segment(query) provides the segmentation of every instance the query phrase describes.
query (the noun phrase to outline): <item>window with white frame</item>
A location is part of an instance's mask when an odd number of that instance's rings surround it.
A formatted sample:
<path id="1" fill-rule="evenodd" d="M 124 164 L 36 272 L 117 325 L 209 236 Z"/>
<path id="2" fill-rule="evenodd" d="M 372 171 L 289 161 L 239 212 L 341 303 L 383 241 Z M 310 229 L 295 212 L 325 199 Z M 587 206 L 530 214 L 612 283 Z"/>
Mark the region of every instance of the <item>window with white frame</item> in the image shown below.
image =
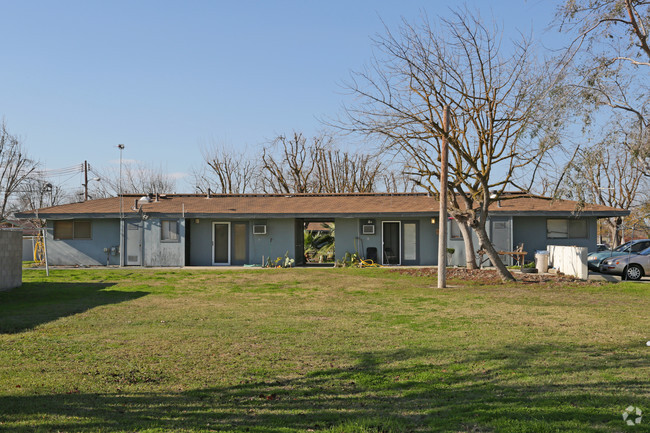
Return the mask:
<path id="1" fill-rule="evenodd" d="M 179 225 L 177 220 L 161 220 L 161 241 L 175 242 L 179 241 Z"/>
<path id="2" fill-rule="evenodd" d="M 585 219 L 547 219 L 547 239 L 588 238 L 587 222 Z"/>

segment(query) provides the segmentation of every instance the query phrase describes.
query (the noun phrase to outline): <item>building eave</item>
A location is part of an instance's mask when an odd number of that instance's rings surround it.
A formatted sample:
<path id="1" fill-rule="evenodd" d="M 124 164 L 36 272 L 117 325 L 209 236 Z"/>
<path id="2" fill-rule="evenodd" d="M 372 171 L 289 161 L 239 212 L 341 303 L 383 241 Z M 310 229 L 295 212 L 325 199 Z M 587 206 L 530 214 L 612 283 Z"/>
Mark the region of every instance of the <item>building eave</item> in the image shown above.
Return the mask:
<path id="1" fill-rule="evenodd" d="M 619 211 L 611 211 L 582 211 L 578 212 L 570 211 L 510 211 L 506 212 L 490 211 L 488 215 L 511 216 L 526 216 L 531 217 L 535 216 L 554 217 L 573 217 L 577 218 L 582 217 L 593 217 L 604 218 L 621 216 L 622 217 L 630 215 L 630 211 L 621 210 Z"/>
<path id="2" fill-rule="evenodd" d="M 418 212 L 355 212 L 351 213 L 337 212 L 293 213 L 218 213 L 196 212 L 176 212 L 172 213 L 152 212 L 144 212 L 147 216 L 155 218 L 222 219 L 279 219 L 284 218 L 317 219 L 324 220 L 338 218 L 413 218 L 438 217 L 438 210 L 429 210 Z M 621 210 L 605 210 L 576 212 L 572 211 L 550 211 L 532 210 L 528 211 L 492 210 L 489 215 L 501 216 L 550 217 L 592 217 L 603 218 L 625 216 L 629 215 L 631 211 Z M 14 215 L 19 219 L 32 219 L 36 218 L 50 220 L 75 219 L 120 219 L 120 214 L 116 212 L 112 213 L 43 213 L 21 212 Z M 124 219 L 140 218 L 141 214 L 133 212 L 123 214 Z"/>

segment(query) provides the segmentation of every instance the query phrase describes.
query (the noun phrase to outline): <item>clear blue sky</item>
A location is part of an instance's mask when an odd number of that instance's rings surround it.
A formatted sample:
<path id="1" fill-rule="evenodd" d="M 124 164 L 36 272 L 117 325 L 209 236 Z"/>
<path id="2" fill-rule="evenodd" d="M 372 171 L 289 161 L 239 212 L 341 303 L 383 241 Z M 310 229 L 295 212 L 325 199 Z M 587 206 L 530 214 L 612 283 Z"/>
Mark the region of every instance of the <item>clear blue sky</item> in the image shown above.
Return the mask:
<path id="1" fill-rule="evenodd" d="M 359 70 L 372 54 L 371 36 L 384 32 L 384 24 L 395 29 L 401 17 L 414 22 L 423 10 L 431 17 L 448 14 L 449 1 L 233 1 L 60 1 L 0 0 L 2 54 L 0 72 L 0 117 L 4 117 L 10 130 L 24 139 L 25 148 L 49 169 L 66 167 L 86 161 L 97 167 L 106 167 L 119 158 L 118 143 L 125 144 L 124 158 L 150 162 L 172 173 L 189 173 L 191 166 L 201 164 L 200 145 L 212 140 L 237 148 L 257 146 L 279 134 L 299 130 L 311 134 L 322 128 L 319 118 L 336 116 L 346 98 L 339 84 L 354 70 Z M 479 8 L 483 17 L 493 17 L 506 28 L 506 35 L 518 29 L 541 38 L 554 13 L 555 2 L 541 0 L 475 1 L 466 2 L 469 8 Z M 192 192 L 188 177 L 178 181 L 178 191 Z"/>

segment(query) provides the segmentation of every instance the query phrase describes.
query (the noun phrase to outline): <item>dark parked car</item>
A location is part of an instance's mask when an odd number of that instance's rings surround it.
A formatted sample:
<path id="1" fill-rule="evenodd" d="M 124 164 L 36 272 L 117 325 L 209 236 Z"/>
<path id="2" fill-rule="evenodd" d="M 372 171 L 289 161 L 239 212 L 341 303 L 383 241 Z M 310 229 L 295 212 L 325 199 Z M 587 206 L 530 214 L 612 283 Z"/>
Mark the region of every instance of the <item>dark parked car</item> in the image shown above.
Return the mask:
<path id="1" fill-rule="evenodd" d="M 607 244 L 601 243 L 599 244 L 597 244 L 597 252 L 606 251 L 604 250 L 609 250 L 610 248 Z"/>

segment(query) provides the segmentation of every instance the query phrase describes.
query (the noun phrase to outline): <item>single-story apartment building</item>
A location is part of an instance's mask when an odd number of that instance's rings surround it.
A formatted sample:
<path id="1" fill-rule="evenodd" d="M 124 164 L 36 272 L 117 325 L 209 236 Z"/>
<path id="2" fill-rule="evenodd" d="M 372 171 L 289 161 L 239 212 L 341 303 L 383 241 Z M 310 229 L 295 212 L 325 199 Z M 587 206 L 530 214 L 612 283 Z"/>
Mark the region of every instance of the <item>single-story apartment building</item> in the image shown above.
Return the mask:
<path id="1" fill-rule="evenodd" d="M 311 222 L 332 223 L 335 228 L 335 255 L 338 260 L 348 253 L 358 252 L 362 256 L 375 256 L 378 262 L 387 265 L 437 265 L 440 202 L 426 193 L 358 193 L 352 194 L 190 194 L 129 195 L 62 205 L 16 214 L 20 218 L 37 218 L 46 220 L 47 234 L 46 241 L 49 263 L 53 265 L 196 266 L 262 264 L 263 258 L 274 258 L 288 254 L 298 266 L 304 265 L 304 230 Z M 597 218 L 627 216 L 627 211 L 599 205 L 582 206 L 579 210 L 576 202 L 522 194 L 511 194 L 491 206 L 487 232 L 498 250 L 511 251 L 523 242 L 530 261 L 536 250 L 546 249 L 547 245 L 574 245 L 595 249 L 597 241 Z M 465 258 L 464 244 L 455 221 L 448 219 L 448 247 L 456 249 L 450 260 L 452 265 L 464 265 Z"/>

